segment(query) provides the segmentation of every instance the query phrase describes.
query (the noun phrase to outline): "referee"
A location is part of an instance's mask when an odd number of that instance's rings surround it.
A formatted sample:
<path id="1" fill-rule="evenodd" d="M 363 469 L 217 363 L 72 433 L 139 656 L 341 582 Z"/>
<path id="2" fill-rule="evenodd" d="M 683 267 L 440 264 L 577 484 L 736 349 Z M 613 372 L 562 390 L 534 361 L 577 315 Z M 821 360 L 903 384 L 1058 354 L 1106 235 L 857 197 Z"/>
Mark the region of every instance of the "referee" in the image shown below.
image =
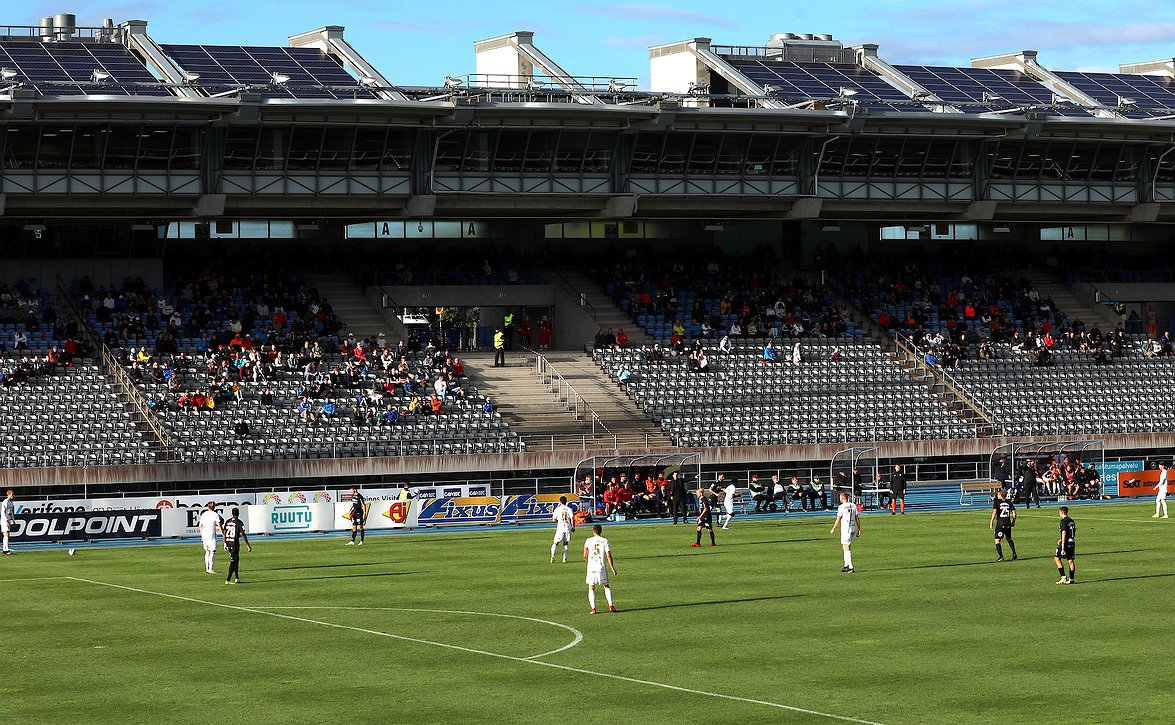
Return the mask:
<path id="1" fill-rule="evenodd" d="M 997 492 L 997 497 L 993 504 L 992 514 L 989 523 L 989 529 L 994 529 L 994 543 L 998 557 L 997 562 L 1004 562 L 1002 547 L 1002 541 L 1006 540 L 1011 549 L 1013 561 L 1017 559 L 1016 547 L 1012 536 L 1012 532 L 1017 516 L 1014 504 L 1006 499 L 1006 492 L 1002 489 Z"/>
<path id="2" fill-rule="evenodd" d="M 240 583 L 239 574 L 240 546 L 242 542 L 246 545 L 248 552 L 252 552 L 251 545 L 248 540 L 243 521 L 239 517 L 239 508 L 234 507 L 231 511 L 231 516 L 224 524 L 224 546 L 230 557 L 230 562 L 225 584 Z"/>

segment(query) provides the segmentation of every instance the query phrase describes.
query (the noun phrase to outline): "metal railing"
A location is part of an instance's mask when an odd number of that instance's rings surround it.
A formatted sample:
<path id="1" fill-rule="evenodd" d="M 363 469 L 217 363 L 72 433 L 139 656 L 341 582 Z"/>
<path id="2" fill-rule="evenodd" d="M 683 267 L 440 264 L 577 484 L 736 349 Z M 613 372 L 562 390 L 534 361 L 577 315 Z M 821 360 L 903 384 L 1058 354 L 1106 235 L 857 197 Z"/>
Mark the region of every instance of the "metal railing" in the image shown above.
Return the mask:
<path id="1" fill-rule="evenodd" d="M 536 371 L 541 382 L 545 385 L 577 420 L 581 420 L 590 425 L 593 438 L 601 432 L 606 436 L 613 435 L 591 406 L 575 389 L 554 367 L 546 357 L 537 351 L 529 350 L 536 358 Z"/>
<path id="2" fill-rule="evenodd" d="M 146 399 L 136 387 L 126 371 L 91 327 L 74 302 L 68 287 L 59 275 L 57 281 L 59 300 L 78 322 L 90 345 L 100 356 L 101 366 L 108 377 L 107 383 L 113 382 L 117 384 L 121 392 L 137 413 L 137 420 L 147 425 L 159 445 L 161 453 L 166 456 L 174 452 L 170 436 L 151 410 Z"/>
<path id="3" fill-rule="evenodd" d="M 544 276 L 548 275 L 552 278 L 551 283 L 567 292 L 573 297 L 577 299 L 577 304 L 590 316 L 593 321 L 598 323 L 599 319 L 598 314 L 595 308 L 587 299 L 587 293 L 578 289 L 573 285 L 555 268 L 549 268 L 543 272 Z"/>
<path id="4" fill-rule="evenodd" d="M 920 368 L 933 377 L 956 396 L 960 401 L 979 415 L 988 426 L 998 435 L 1004 435 L 1004 429 L 1002 424 L 994 413 L 976 399 L 966 393 L 964 385 L 942 367 L 935 368 L 926 363 L 916 344 L 901 332 L 894 330 L 892 334 L 900 350 Z"/>
<path id="5" fill-rule="evenodd" d="M 169 451 L 157 443 L 147 442 L 147 447 L 129 447 L 124 444 L 88 443 L 75 443 L 74 446 L 60 451 L 62 444 L 55 445 L 59 450 L 52 450 L 44 446 L 35 446 L 35 451 L 23 453 L 6 445 L 7 450 L 0 451 L 0 464 L 9 469 L 55 467 L 82 467 L 132 464 L 136 465 L 157 463 L 171 460 Z"/>

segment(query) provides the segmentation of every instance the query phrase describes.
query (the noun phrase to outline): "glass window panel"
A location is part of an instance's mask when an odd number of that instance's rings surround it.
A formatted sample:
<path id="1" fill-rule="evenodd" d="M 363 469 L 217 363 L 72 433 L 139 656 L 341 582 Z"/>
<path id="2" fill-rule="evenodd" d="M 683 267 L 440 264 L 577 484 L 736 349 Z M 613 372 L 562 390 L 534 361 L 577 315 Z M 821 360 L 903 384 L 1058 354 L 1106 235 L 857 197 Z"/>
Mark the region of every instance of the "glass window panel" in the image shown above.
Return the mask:
<path id="1" fill-rule="evenodd" d="M 322 148 L 323 129 L 318 127 L 299 127 L 291 130 L 290 146 L 287 164 L 287 170 L 317 170 L 318 158 Z"/>
<path id="2" fill-rule="evenodd" d="M 352 170 L 363 171 L 374 171 L 379 169 L 383 157 L 385 140 L 388 134 L 386 129 L 380 128 L 360 128 L 355 131 L 351 166 Z"/>
<path id="3" fill-rule="evenodd" d="M 72 129 L 64 129 L 56 125 L 44 125 L 41 130 L 40 147 L 37 159 L 37 168 L 48 169 L 65 169 L 68 163 L 72 141 Z"/>
<path id="4" fill-rule="evenodd" d="M 354 129 L 346 128 L 326 128 L 322 140 L 319 161 L 319 169 L 326 170 L 344 170 L 348 168 L 352 145 L 355 134 Z"/>
<path id="5" fill-rule="evenodd" d="M 529 133 L 525 131 L 516 131 L 502 130 L 498 135 L 493 165 L 495 172 L 517 172 L 522 170 L 526 151 Z"/>
<path id="6" fill-rule="evenodd" d="M 414 135 L 411 131 L 393 129 L 387 135 L 386 144 L 383 154 L 382 168 L 386 171 L 408 171 L 411 163 Z"/>
<path id="7" fill-rule="evenodd" d="M 171 127 L 144 126 L 140 134 L 140 144 L 138 162 L 138 168 L 142 170 L 166 170 L 169 165 L 172 143 L 172 131 Z"/>
<path id="8" fill-rule="evenodd" d="M 689 174 L 713 175 L 717 159 L 718 148 L 721 142 L 720 134 L 695 133 L 691 147 L 687 168 Z"/>
<path id="9" fill-rule="evenodd" d="M 259 129 L 255 127 L 230 127 L 227 134 L 224 164 L 224 170 L 245 170 L 253 168 L 257 151 Z"/>
<path id="10" fill-rule="evenodd" d="M 135 168 L 140 140 L 141 126 L 123 126 L 115 125 L 110 128 L 106 143 L 104 167 L 110 169 L 131 169 Z"/>
<path id="11" fill-rule="evenodd" d="M 288 143 L 290 134 L 289 129 L 281 128 L 262 128 L 260 134 L 256 166 L 257 170 L 278 170 L 283 168 L 286 160 Z"/>

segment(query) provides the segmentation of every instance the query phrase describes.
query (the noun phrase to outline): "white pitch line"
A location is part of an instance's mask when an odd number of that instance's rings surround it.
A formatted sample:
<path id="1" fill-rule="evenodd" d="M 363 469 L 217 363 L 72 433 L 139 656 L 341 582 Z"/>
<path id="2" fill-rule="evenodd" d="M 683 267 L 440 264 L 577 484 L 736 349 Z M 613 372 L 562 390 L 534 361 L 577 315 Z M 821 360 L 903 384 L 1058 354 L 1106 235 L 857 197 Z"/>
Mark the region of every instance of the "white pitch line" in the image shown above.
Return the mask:
<path id="1" fill-rule="evenodd" d="M 417 643 L 564 671 L 702 696 L 757 705 L 863 725 L 883 725 L 876 722 L 847 716 L 832 714 L 789 705 L 726 694 L 693 689 L 669 684 L 584 669 L 527 658 L 486 651 L 334 623 L 294 616 L 266 610 L 226 604 L 99 581 L 70 576 L 65 579 L 122 590 L 266 616 Z"/>
<path id="2" fill-rule="evenodd" d="M 16 582 L 25 582 L 44 581 L 62 579 L 70 579 L 74 577 L 62 576 L 50 576 L 48 577 L 42 577 L 20 578 L 8 579 L 0 580 L 0 584 Z"/>
<path id="3" fill-rule="evenodd" d="M 1156 524 L 1155 520 L 1150 518 L 1146 519 L 1125 519 L 1088 516 L 1081 513 L 1079 508 L 1075 512 L 1080 520 L 1090 520 L 1123 523 Z M 1035 518 L 1039 517 L 1045 519 L 1059 520 L 1055 517 L 1047 516 L 1041 516 L 1037 514 L 1021 514 L 1021 518 Z"/>
<path id="4" fill-rule="evenodd" d="M 450 614 L 494 617 L 515 619 L 543 624 L 567 630 L 574 635 L 574 639 L 571 643 L 554 650 L 524 658 L 532 660 L 561 652 L 578 645 L 583 639 L 583 634 L 576 628 L 556 622 L 536 618 L 510 614 L 436 609 L 381 607 L 304 606 L 259 606 L 254 608 L 260 610 L 333 610 L 356 611 L 383 611 Z"/>

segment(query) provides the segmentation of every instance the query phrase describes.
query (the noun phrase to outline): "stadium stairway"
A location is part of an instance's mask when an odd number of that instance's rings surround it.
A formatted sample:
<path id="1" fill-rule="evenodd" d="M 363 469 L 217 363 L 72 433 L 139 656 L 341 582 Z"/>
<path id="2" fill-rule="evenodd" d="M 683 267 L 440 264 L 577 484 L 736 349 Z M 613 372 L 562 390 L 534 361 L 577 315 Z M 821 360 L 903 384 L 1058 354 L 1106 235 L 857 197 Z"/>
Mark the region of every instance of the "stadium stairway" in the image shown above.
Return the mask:
<path id="1" fill-rule="evenodd" d="M 612 328 L 614 331 L 623 328 L 629 336 L 632 346 L 638 347 L 646 343 L 651 346 L 655 341 L 636 323 L 632 317 L 613 304 L 612 298 L 598 286 L 589 274 L 576 267 L 564 265 L 552 265 L 542 271 L 543 276 L 556 284 L 560 283 L 575 295 L 583 298 L 588 304 L 593 318 L 601 329 Z"/>
<path id="2" fill-rule="evenodd" d="M 557 354 L 549 360 L 599 417 L 607 431 L 597 428 L 594 433 L 584 414 L 577 418 L 565 392 L 540 380 L 534 355 L 514 351 L 506 354 L 506 367 L 493 367 L 493 352 L 468 353 L 462 356 L 469 376 L 480 392 L 494 401 L 502 418 L 523 440 L 531 452 L 593 448 L 666 448 L 674 445 L 588 357 L 581 358 L 573 353 Z"/>
<path id="3" fill-rule="evenodd" d="M 1095 322 L 1104 334 L 1115 328 L 1121 321 L 1107 305 L 1099 304 L 1053 277 L 1049 272 L 1038 270 L 1019 270 L 1017 274 L 1028 279 L 1034 288 L 1040 293 L 1041 297 L 1051 297 L 1059 310 L 1064 311 L 1071 321 L 1081 318 L 1089 327 Z"/>
<path id="4" fill-rule="evenodd" d="M 373 307 L 360 288 L 355 283 L 351 275 L 344 272 L 309 275 L 306 282 L 316 288 L 320 297 L 329 302 L 339 320 L 345 323 L 349 332 L 353 332 L 360 339 L 369 336 L 375 336 L 380 332 L 387 332 L 389 337 L 395 336 L 378 310 Z"/>

